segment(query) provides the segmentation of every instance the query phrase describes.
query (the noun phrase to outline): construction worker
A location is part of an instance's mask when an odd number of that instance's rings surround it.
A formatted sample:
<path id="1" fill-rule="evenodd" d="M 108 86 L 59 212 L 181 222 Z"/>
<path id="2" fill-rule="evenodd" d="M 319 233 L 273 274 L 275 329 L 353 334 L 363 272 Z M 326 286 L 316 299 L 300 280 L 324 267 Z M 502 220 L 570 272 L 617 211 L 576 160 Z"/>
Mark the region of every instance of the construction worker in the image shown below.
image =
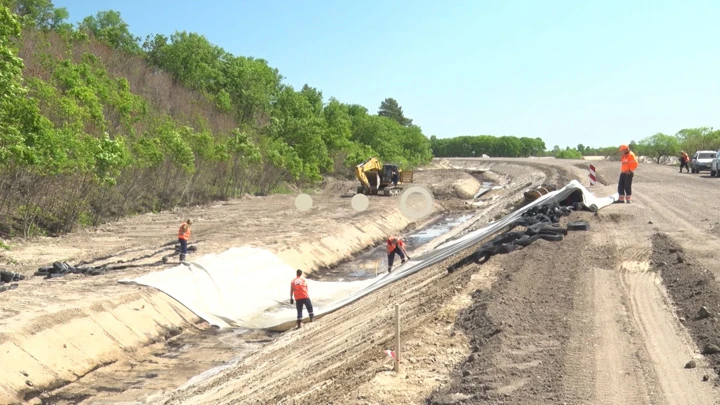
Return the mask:
<path id="1" fill-rule="evenodd" d="M 183 223 L 182 223 L 179 229 L 178 234 L 178 241 L 180 245 L 180 262 L 184 262 L 186 258 L 187 252 L 187 245 L 190 238 L 191 232 L 190 226 L 192 222 L 189 218 Z"/>
<path id="2" fill-rule="evenodd" d="M 689 156 L 685 151 L 681 151 L 680 162 L 680 173 L 682 173 L 683 166 L 689 174 L 690 171 L 689 167 L 689 163 L 690 159 Z"/>
<path id="3" fill-rule="evenodd" d="M 405 263 L 406 260 L 410 259 L 405 249 L 405 245 L 401 238 L 395 237 L 389 237 L 387 240 L 388 267 L 388 273 L 391 272 L 394 260 L 395 254 L 398 254 L 401 258 L 401 264 Z"/>
<path id="4" fill-rule="evenodd" d="M 312 304 L 309 295 L 306 280 L 302 277 L 303 271 L 299 269 L 296 272 L 296 278 L 292 280 L 290 292 L 290 305 L 294 303 L 293 297 L 294 297 L 297 311 L 297 328 L 301 327 L 303 304 L 308 312 L 311 322 L 313 321 L 314 315 Z"/>
<path id="5" fill-rule="evenodd" d="M 638 162 L 635 154 L 629 149 L 628 145 L 621 145 L 619 149 L 621 153 L 621 172 L 618 184 L 619 203 L 631 203 L 632 187 L 632 183 L 634 172 L 638 166 Z"/>

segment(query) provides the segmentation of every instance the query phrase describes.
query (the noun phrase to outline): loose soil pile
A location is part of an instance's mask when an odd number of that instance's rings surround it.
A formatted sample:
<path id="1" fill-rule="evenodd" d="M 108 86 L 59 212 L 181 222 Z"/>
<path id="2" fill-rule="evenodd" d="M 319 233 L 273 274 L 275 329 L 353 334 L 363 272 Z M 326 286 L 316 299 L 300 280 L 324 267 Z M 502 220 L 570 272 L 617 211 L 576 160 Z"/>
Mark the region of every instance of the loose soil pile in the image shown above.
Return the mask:
<path id="1" fill-rule="evenodd" d="M 694 257 L 683 250 L 671 238 L 663 233 L 653 235 L 652 263 L 655 270 L 661 273 L 669 294 L 675 304 L 677 315 L 690 332 L 700 350 L 716 373 L 720 374 L 720 325 L 718 321 L 720 314 L 720 285 L 711 272 L 704 268 Z"/>

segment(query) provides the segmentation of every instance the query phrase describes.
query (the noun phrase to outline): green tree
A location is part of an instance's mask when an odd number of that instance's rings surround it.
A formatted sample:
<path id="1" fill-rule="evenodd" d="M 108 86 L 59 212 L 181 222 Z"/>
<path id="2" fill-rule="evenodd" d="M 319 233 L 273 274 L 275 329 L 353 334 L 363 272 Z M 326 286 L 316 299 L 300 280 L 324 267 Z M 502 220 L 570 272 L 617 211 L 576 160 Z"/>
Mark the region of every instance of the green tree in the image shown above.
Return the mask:
<path id="1" fill-rule="evenodd" d="M 113 10 L 108 11 L 100 11 L 94 16 L 88 16 L 79 23 L 78 28 L 82 31 L 90 33 L 96 38 L 119 50 L 135 54 L 141 53 L 141 48 L 139 44 L 140 38 L 132 35 L 129 30 L 128 24 L 122 19 L 120 12 Z"/>
<path id="2" fill-rule="evenodd" d="M 702 127 L 698 128 L 681 129 L 676 135 L 682 149 L 691 154 L 699 150 L 717 150 L 720 146 L 720 131 L 716 131 L 709 127 Z"/>
<path id="3" fill-rule="evenodd" d="M 27 90 L 23 85 L 22 78 L 23 61 L 17 55 L 14 39 L 19 37 L 21 28 L 19 21 L 7 6 L 0 5 L 0 73 L 0 94 L 3 94 L 0 98 L 0 163 L 7 165 L 24 161 L 33 160 L 33 153 L 32 144 L 28 145 L 28 140 L 32 141 L 34 133 L 38 123 L 39 115 L 33 102 L 25 97 Z"/>
<path id="4" fill-rule="evenodd" d="M 676 137 L 660 133 L 653 135 L 642 140 L 639 144 L 644 155 L 648 156 L 655 160 L 658 163 L 660 163 L 669 156 L 673 156 L 679 154 L 680 148 L 680 143 Z"/>
<path id="5" fill-rule="evenodd" d="M 349 148 L 351 143 L 350 139 L 352 135 L 352 119 L 350 115 L 348 106 L 339 102 L 336 98 L 331 98 L 323 110 L 323 114 L 327 129 L 324 134 L 323 139 L 326 145 L 331 152 L 335 152 Z"/>
<path id="6" fill-rule="evenodd" d="M 197 66 L 209 66 L 206 68 L 202 67 L 201 70 L 213 71 L 210 66 L 217 64 L 219 70 L 218 81 L 219 87 L 213 88 L 209 86 L 203 86 L 208 90 L 215 94 L 227 93 L 232 104 L 235 115 L 241 124 L 254 124 L 264 116 L 270 115 L 272 108 L 272 104 L 276 101 L 281 88 L 282 77 L 277 70 L 269 66 L 265 60 L 242 57 L 237 57 L 226 54 L 220 48 L 208 48 L 206 43 L 201 42 L 200 49 L 205 49 L 205 59 Z M 192 51 L 192 47 L 188 47 L 187 51 Z M 211 76 L 215 75 L 214 71 Z"/>
<path id="7" fill-rule="evenodd" d="M 23 24 L 27 26 L 33 26 L 38 28 L 47 30 L 54 29 L 58 30 L 70 29 L 72 25 L 67 22 L 69 14 L 66 8 L 56 8 L 51 0 L 6 0 L 6 2 L 13 12 L 19 16 Z"/>
<path id="8" fill-rule="evenodd" d="M 301 92 L 297 92 L 290 86 L 286 86 L 280 93 L 275 108 L 276 114 L 271 123 L 266 129 L 266 133 L 275 139 L 282 140 L 295 151 L 302 162 L 302 167 L 299 173 L 295 173 L 296 178 L 307 180 L 319 180 L 322 174 L 327 172 L 332 168 L 332 164 L 327 147 L 323 140 L 323 136 L 326 131 L 326 125 L 322 117 L 315 114 L 315 109 L 310 100 Z"/>
<path id="9" fill-rule="evenodd" d="M 408 126 L 412 125 L 412 119 L 405 118 L 402 108 L 397 101 L 393 98 L 387 98 L 382 101 L 378 113 L 379 116 L 387 117 L 395 121 L 403 126 Z"/>
<path id="10" fill-rule="evenodd" d="M 148 60 L 156 66 L 161 68 L 174 76 L 177 81 L 191 88 L 208 92 L 212 94 L 217 94 L 223 85 L 222 58 L 229 56 L 223 49 L 210 43 L 203 35 L 183 31 L 174 33 L 169 40 L 160 34 L 146 40 L 143 45 L 148 55 Z"/>

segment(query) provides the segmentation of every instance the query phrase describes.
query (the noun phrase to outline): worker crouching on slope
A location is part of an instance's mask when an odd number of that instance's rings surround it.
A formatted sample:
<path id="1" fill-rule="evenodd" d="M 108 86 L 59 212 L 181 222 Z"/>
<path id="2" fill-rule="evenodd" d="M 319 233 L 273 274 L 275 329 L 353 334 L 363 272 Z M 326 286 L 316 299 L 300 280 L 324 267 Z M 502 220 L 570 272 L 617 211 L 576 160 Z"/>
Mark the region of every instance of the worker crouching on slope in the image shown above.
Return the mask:
<path id="1" fill-rule="evenodd" d="M 309 295 L 306 280 L 302 277 L 303 271 L 299 269 L 296 272 L 296 278 L 292 280 L 290 294 L 290 304 L 293 305 L 293 296 L 295 299 L 297 314 L 297 328 L 301 327 L 303 304 L 308 312 L 311 323 L 314 317 L 313 307 Z"/>
<path id="2" fill-rule="evenodd" d="M 190 238 L 191 232 L 190 226 L 193 222 L 188 218 L 184 223 L 182 223 L 179 229 L 178 234 L 178 241 L 180 245 L 180 260 L 181 262 L 185 261 L 187 253 L 188 242 Z"/>
<path id="3" fill-rule="evenodd" d="M 401 238 L 395 237 L 389 237 L 387 240 L 388 267 L 388 273 L 391 272 L 394 261 L 395 254 L 399 255 L 401 259 L 401 264 L 410 258 L 407 254 L 404 243 Z"/>
<path id="4" fill-rule="evenodd" d="M 619 149 L 622 154 L 621 159 L 621 172 L 618 184 L 619 203 L 631 203 L 632 188 L 632 184 L 634 173 L 638 165 L 638 162 L 635 154 L 631 151 L 627 145 L 621 145 Z"/>

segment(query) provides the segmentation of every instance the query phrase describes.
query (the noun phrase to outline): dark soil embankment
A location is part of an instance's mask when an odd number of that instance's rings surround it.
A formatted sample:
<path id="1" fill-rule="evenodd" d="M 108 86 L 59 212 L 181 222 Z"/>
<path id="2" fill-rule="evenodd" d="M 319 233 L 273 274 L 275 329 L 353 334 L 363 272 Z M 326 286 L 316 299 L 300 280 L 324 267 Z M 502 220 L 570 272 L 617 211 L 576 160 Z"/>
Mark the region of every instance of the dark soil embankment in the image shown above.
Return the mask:
<path id="1" fill-rule="evenodd" d="M 660 271 L 668 292 L 676 307 L 677 315 L 690 332 L 697 345 L 705 356 L 710 366 L 714 368 L 716 373 L 720 374 L 720 325 L 717 320 L 720 315 L 720 285 L 711 272 L 701 266 L 695 258 L 685 252 L 671 238 L 664 234 L 658 233 L 653 236 L 652 262 L 654 269 Z"/>

